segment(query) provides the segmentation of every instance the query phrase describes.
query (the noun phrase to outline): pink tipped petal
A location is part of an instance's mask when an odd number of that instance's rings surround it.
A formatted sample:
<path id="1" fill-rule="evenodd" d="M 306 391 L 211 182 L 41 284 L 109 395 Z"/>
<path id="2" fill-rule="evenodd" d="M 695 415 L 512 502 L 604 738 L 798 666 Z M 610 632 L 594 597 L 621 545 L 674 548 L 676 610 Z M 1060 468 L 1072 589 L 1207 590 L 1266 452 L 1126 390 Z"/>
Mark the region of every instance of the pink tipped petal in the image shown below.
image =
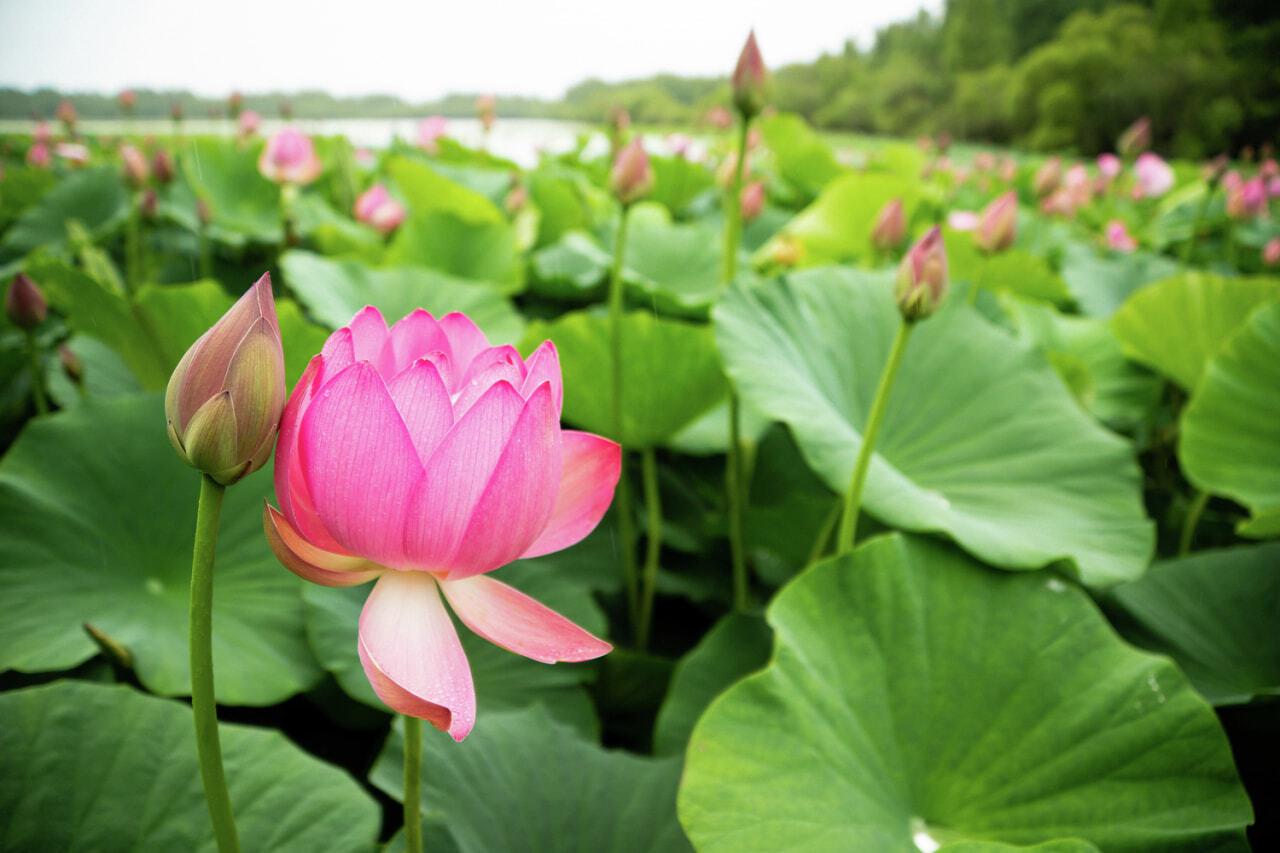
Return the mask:
<path id="1" fill-rule="evenodd" d="M 291 498 L 289 486 L 289 473 L 295 450 L 299 416 L 310 401 L 317 381 L 323 370 L 323 357 L 319 355 L 312 358 L 294 388 L 283 411 L 278 436 L 274 468 L 274 486 L 281 509 L 287 517 L 291 517 Z"/>
<path id="2" fill-rule="evenodd" d="M 457 742 L 466 738 L 475 720 L 475 696 L 470 669 L 455 629 L 441 601 L 435 579 L 427 573 L 390 571 L 379 578 L 362 611 L 359 624 L 359 657 L 371 684 L 381 700 L 397 712 L 425 719 L 438 729 L 448 732 Z"/>
<path id="3" fill-rule="evenodd" d="M 464 372 L 472 359 L 479 353 L 489 347 L 489 343 L 483 332 L 464 314 L 454 312 L 443 317 L 437 322 L 450 343 L 449 355 L 457 371 Z"/>
<path id="4" fill-rule="evenodd" d="M 447 352 L 449 348 L 448 340 L 438 323 L 430 313 L 420 308 L 411 312 L 392 326 L 389 333 L 390 344 L 397 372 L 401 371 L 418 359 L 433 352 Z"/>
<path id="5" fill-rule="evenodd" d="M 433 363 L 424 357 L 400 373 L 387 385 L 390 395 L 403 419 L 420 461 L 424 464 L 452 427 L 454 420 L 450 394 Z"/>
<path id="6" fill-rule="evenodd" d="M 413 491 L 406 518 L 404 550 L 409 562 L 417 568 L 432 570 L 448 570 L 476 504 L 495 468 L 526 403 L 508 383 L 497 383 L 455 425 L 427 462 L 423 476 Z"/>
<path id="7" fill-rule="evenodd" d="M 310 544 L 298 533 L 281 513 L 264 502 L 264 529 L 269 546 L 283 565 L 304 579 L 324 586 L 343 587 L 362 584 L 378 576 L 385 569 L 360 558 L 326 552 Z"/>
<path id="8" fill-rule="evenodd" d="M 548 340 L 542 343 L 526 361 L 526 376 L 523 386 L 518 386 L 522 397 L 528 399 L 542 382 L 550 382 L 557 416 L 559 418 L 563 403 L 563 385 L 561 368 L 556 347 L 552 341 Z"/>
<path id="9" fill-rule="evenodd" d="M 611 651 L 612 645 L 597 638 L 558 613 L 512 587 L 484 575 L 480 575 L 460 580 L 439 583 L 455 613 L 473 632 L 495 644 L 525 657 L 545 663 L 586 661 L 599 657 Z"/>
<path id="10" fill-rule="evenodd" d="M 500 381 L 505 381 L 516 389 L 522 388 L 525 376 L 524 362 L 513 347 L 506 345 L 483 350 L 473 358 L 454 389 L 457 398 L 454 402 L 454 419 L 460 418 L 491 386 Z"/>
<path id="11" fill-rule="evenodd" d="M 367 306 L 356 313 L 348 327 L 351 333 L 355 361 L 367 361 L 374 365 L 386 381 L 395 375 L 394 362 L 394 354 L 389 342 L 389 333 L 383 316 L 376 307 Z"/>
<path id="12" fill-rule="evenodd" d="M 375 368 L 359 361 L 320 389 L 303 417 L 298 444 L 299 464 L 320 521 L 344 549 L 390 567 L 403 563 L 403 528 L 410 495 L 423 470 L 406 427 Z"/>
<path id="13" fill-rule="evenodd" d="M 537 539 L 551 517 L 561 479 L 561 445 L 560 430 L 549 383 L 544 383 L 527 402 L 499 460 L 480 495 L 451 562 L 448 579 L 458 579 L 489 571 L 513 561 Z"/>
<path id="14" fill-rule="evenodd" d="M 578 542 L 594 529 L 610 505 L 620 473 L 621 449 L 617 443 L 590 433 L 564 430 L 562 434 L 562 475 L 554 509 L 549 522 L 533 544 L 520 556 L 524 558 L 536 557 L 563 549 Z"/>
<path id="15" fill-rule="evenodd" d="M 329 381 L 356 361 L 355 351 L 352 333 L 350 329 L 344 327 L 336 331 L 328 338 L 323 346 L 321 354 L 323 358 L 323 369 L 319 382 L 323 384 Z"/>

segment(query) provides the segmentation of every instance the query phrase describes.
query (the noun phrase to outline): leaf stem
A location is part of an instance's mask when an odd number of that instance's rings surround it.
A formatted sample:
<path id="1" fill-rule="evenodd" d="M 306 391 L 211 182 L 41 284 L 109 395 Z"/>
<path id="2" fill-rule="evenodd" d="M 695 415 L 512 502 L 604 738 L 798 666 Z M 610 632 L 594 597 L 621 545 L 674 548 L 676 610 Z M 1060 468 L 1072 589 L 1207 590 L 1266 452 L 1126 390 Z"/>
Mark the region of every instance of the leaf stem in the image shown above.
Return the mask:
<path id="1" fill-rule="evenodd" d="M 28 354 L 30 363 L 32 394 L 37 412 L 40 416 L 49 413 L 49 406 L 44 384 L 41 355 L 35 329 L 28 329 L 26 333 Z"/>
<path id="2" fill-rule="evenodd" d="M 874 449 L 887 407 L 887 403 L 914 324 L 903 318 L 899 325 L 875 394 L 862 439 L 840 525 L 837 541 L 837 554 L 845 554 L 853 549 L 865 481 Z"/>
<path id="3" fill-rule="evenodd" d="M 1198 241 L 1199 229 L 1212 197 L 1214 190 L 1214 184 L 1210 184 L 1207 189 L 1197 209 L 1190 234 L 1183 248 L 1181 259 L 1181 265 L 1184 269 L 1190 265 L 1195 245 Z"/>
<path id="4" fill-rule="evenodd" d="M 730 378 L 728 384 L 729 427 L 725 479 L 733 588 L 734 610 L 745 611 L 749 605 L 748 578 L 743 537 L 744 481 L 739 400 Z M 741 238 L 741 191 L 750 121 L 745 116 L 741 118 L 736 161 L 730 190 L 724 208 L 726 226 L 721 288 L 728 288 L 736 276 L 738 250 Z"/>
<path id="5" fill-rule="evenodd" d="M 193 712 L 196 742 L 203 787 L 218 848 L 221 853 L 237 853 L 240 849 L 222 762 L 215 700 L 212 649 L 212 620 L 213 574 L 220 511 L 225 488 L 207 475 L 202 475 L 196 526 L 190 588 L 189 645 Z"/>
<path id="6" fill-rule="evenodd" d="M 405 743 L 403 811 L 407 853 L 422 853 L 422 832 L 420 814 L 421 754 L 421 719 L 408 715 L 403 715 Z"/>
<path id="7" fill-rule="evenodd" d="M 629 205 L 623 205 L 618 223 L 610 279 L 609 302 L 611 349 L 611 416 L 612 438 L 621 444 L 623 439 L 622 325 L 623 313 L 623 291 L 622 272 L 625 256 L 627 230 L 630 210 Z M 636 560 L 634 520 L 632 515 L 630 485 L 624 447 L 619 481 L 616 493 L 616 503 L 623 560 L 624 578 L 629 616 L 637 641 L 639 637 L 638 586 L 638 569 Z"/>
<path id="8" fill-rule="evenodd" d="M 650 447 L 642 451 L 643 478 L 644 494 L 648 518 L 648 525 L 640 615 L 637 630 L 637 644 L 640 650 L 645 650 L 649 638 L 662 538 L 662 514 L 656 467 L 655 450 Z"/>
<path id="9" fill-rule="evenodd" d="M 1178 556 L 1187 556 L 1190 552 L 1195 530 L 1207 505 L 1210 495 L 1208 491 L 1199 491 L 1193 499 L 1185 516 L 1180 538 Z"/>

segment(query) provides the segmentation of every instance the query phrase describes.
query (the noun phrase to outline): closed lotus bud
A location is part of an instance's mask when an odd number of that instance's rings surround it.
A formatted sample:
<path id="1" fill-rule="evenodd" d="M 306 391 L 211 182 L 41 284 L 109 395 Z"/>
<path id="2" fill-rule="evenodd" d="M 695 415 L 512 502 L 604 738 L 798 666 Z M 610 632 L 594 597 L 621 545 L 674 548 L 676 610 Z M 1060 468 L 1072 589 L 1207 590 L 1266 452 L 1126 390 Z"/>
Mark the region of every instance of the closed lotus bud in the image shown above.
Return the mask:
<path id="1" fill-rule="evenodd" d="M 45 142 L 35 141 L 28 150 L 26 156 L 26 161 L 28 165 L 38 168 L 47 168 L 51 165 L 52 157 L 49 144 Z"/>
<path id="2" fill-rule="evenodd" d="M 158 181 L 163 185 L 169 184 L 174 178 L 175 174 L 172 160 L 168 154 L 164 149 L 158 149 L 152 157 L 151 166 L 152 172 Z"/>
<path id="3" fill-rule="evenodd" d="M 495 95 L 490 94 L 484 94 L 477 97 L 475 107 L 477 115 L 485 131 L 488 132 L 491 128 L 495 120 L 497 103 Z"/>
<path id="4" fill-rule="evenodd" d="M 882 253 L 892 252 L 898 248 L 906 237 L 906 223 L 903 203 L 901 198 L 895 198 L 884 205 L 876 217 L 871 234 L 871 241 L 876 250 Z"/>
<path id="5" fill-rule="evenodd" d="M 1122 133 L 1117 142 L 1117 150 L 1124 159 L 1132 159 L 1150 147 L 1152 139 L 1150 119 L 1144 116 L 1136 121 Z"/>
<path id="6" fill-rule="evenodd" d="M 78 385 L 83 382 L 83 367 L 79 357 L 63 342 L 58 345 L 57 351 L 60 363 L 64 373 L 72 382 Z"/>
<path id="7" fill-rule="evenodd" d="M 763 181 L 754 181 L 743 187 L 740 196 L 740 205 L 742 220 L 749 223 L 758 217 L 763 209 L 766 197 L 766 189 Z"/>
<path id="8" fill-rule="evenodd" d="M 1264 264 L 1271 267 L 1280 266 L 1280 237 L 1270 239 L 1265 245 L 1262 252 L 1262 259 Z"/>
<path id="9" fill-rule="evenodd" d="M 518 184 L 509 191 L 504 200 L 504 207 L 508 215 L 514 216 L 522 210 L 526 205 L 528 201 L 528 191 L 525 186 Z"/>
<path id="10" fill-rule="evenodd" d="M 997 253 L 1006 250 L 1013 244 L 1016 234 L 1018 207 L 1018 200 L 1015 191 L 1008 191 L 988 204 L 981 213 L 978 225 L 974 232 L 974 242 L 985 253 Z"/>
<path id="11" fill-rule="evenodd" d="M 914 322 L 928 317 L 937 311 L 945 299 L 949 286 L 949 271 L 941 231 L 938 226 L 934 226 L 910 248 L 900 264 L 894 288 L 895 301 L 904 319 L 908 322 Z"/>
<path id="12" fill-rule="evenodd" d="M 1118 176 L 1122 169 L 1123 164 L 1121 160 L 1117 155 L 1108 152 L 1099 155 L 1096 162 L 1099 171 L 1104 178 L 1109 181 Z"/>
<path id="13" fill-rule="evenodd" d="M 269 274 L 264 274 L 213 327 L 195 342 L 177 365 L 166 390 L 165 405 L 169 439 L 185 463 L 228 486 L 261 467 L 269 459 L 286 398 L 284 358 Z"/>
<path id="14" fill-rule="evenodd" d="M 244 101 L 242 94 L 238 91 L 232 91 L 228 97 L 228 110 L 231 117 L 236 118 L 240 115 L 243 109 Z"/>
<path id="15" fill-rule="evenodd" d="M 1037 197 L 1043 198 L 1054 192 L 1060 185 L 1062 178 L 1062 158 L 1055 156 L 1046 161 L 1037 171 L 1033 181 L 1033 189 Z"/>
<path id="16" fill-rule="evenodd" d="M 726 108 L 722 106 L 714 106 L 709 109 L 706 114 L 706 118 L 707 122 L 717 129 L 723 130 L 732 126 L 733 120 L 732 113 Z"/>
<path id="17" fill-rule="evenodd" d="M 159 200 L 155 190 L 151 188 L 147 188 L 143 193 L 139 203 L 139 209 L 142 216 L 148 220 L 155 220 L 158 215 L 158 204 Z"/>
<path id="18" fill-rule="evenodd" d="M 258 132 L 261 121 L 261 117 L 256 111 L 250 110 L 246 110 L 238 115 L 238 132 L 243 136 L 250 136 Z"/>
<path id="19" fill-rule="evenodd" d="M 118 98 L 119 105 L 124 112 L 128 114 L 132 114 L 136 107 L 136 93 L 131 89 L 125 89 L 119 93 Z"/>
<path id="20" fill-rule="evenodd" d="M 76 109 L 69 99 L 63 99 L 59 104 L 55 112 L 55 117 L 64 124 L 68 132 L 73 132 L 78 116 Z"/>
<path id="21" fill-rule="evenodd" d="M 744 118 L 749 119 L 759 114 L 764 105 L 767 82 L 767 72 L 753 31 L 751 31 L 739 57 L 731 80 L 735 107 Z"/>
<path id="22" fill-rule="evenodd" d="M 145 156 L 138 148 L 130 144 L 121 145 L 119 152 L 124 166 L 124 174 L 126 179 L 131 186 L 138 188 L 145 184 L 149 176 L 149 169 Z"/>
<path id="23" fill-rule="evenodd" d="M 212 222 L 212 212 L 207 202 L 204 198 L 198 198 L 196 204 L 195 209 L 197 218 L 201 226 L 206 227 Z"/>
<path id="24" fill-rule="evenodd" d="M 6 294 L 5 301 L 5 312 L 10 321 L 20 328 L 28 330 L 34 329 L 44 322 L 47 316 L 48 307 L 46 298 L 41 290 L 29 277 L 19 272 L 14 278 Z"/>
<path id="25" fill-rule="evenodd" d="M 610 174 L 609 187 L 616 197 L 625 207 L 645 197 L 652 188 L 654 181 L 654 174 L 640 137 L 636 136 L 632 141 L 621 150 L 616 157 Z"/>
<path id="26" fill-rule="evenodd" d="M 1107 247 L 1115 251 L 1124 252 L 1132 252 L 1137 248 L 1137 244 L 1133 237 L 1128 232 L 1126 224 L 1120 220 L 1110 220 L 1105 227 L 1104 239 Z"/>
<path id="27" fill-rule="evenodd" d="M 312 141 L 308 136 L 291 127 L 286 127 L 272 136 L 262 150 L 258 163 L 259 171 L 271 181 L 300 185 L 310 183 L 322 172 L 322 165 L 315 153 Z"/>

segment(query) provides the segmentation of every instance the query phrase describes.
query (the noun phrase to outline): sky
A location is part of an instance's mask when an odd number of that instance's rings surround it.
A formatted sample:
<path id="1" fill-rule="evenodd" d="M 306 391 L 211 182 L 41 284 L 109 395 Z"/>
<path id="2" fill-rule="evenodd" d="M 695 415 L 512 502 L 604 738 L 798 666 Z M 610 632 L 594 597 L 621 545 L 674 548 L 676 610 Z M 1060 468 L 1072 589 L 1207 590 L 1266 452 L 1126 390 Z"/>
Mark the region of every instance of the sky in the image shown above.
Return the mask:
<path id="1" fill-rule="evenodd" d="M 216 0 L 0 0 L 0 84 L 26 90 L 47 86 L 69 91 L 117 92 L 124 88 L 187 89 L 203 95 L 320 89 L 336 95 L 393 94 L 412 101 L 430 100 L 451 92 L 478 92 L 558 98 L 569 86 L 593 76 L 612 81 L 669 72 L 685 75 L 723 75 L 730 72 L 749 30 L 754 27 L 767 65 L 814 60 L 822 51 L 840 51 L 846 38 L 868 47 L 879 27 L 914 16 L 921 7 L 940 14 L 944 0 L 882 0 L 874 4 L 847 0 L 645 0 L 629 4 L 604 0 L 419 0 L 413 3 L 390 0 Z"/>

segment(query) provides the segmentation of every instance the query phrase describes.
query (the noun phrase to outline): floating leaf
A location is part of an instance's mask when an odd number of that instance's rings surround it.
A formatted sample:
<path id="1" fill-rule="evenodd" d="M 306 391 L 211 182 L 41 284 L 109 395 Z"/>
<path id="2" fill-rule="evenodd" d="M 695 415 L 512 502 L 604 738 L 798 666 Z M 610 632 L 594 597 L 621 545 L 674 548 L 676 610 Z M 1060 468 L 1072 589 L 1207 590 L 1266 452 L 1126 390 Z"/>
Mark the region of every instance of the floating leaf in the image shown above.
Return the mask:
<path id="1" fill-rule="evenodd" d="M 215 136 L 202 136 L 187 138 L 179 160 L 186 179 L 198 196 L 207 202 L 212 217 L 211 234 L 221 241 L 236 245 L 248 240 L 259 243 L 278 244 L 283 237 L 283 213 L 280 187 L 261 175 L 256 166 L 262 147 L 261 143 L 244 147 L 236 140 Z"/>
<path id="2" fill-rule="evenodd" d="M 1166 278 L 1178 272 L 1178 264 L 1165 256 L 1142 251 L 1123 254 L 1110 254 L 1105 256 L 1092 246 L 1072 240 L 1066 242 L 1060 273 L 1084 315 L 1105 318 L 1110 317 L 1130 295 L 1147 283 Z M 1040 223 L 1035 227 L 1051 231 L 1053 223 Z"/>
<path id="3" fill-rule="evenodd" d="M 65 178 L 19 216 L 0 241 L 0 263 L 20 257 L 40 247 L 53 251 L 65 248 L 68 243 L 68 223 L 78 221 L 93 239 L 100 238 L 119 225 L 129 213 L 128 197 L 116 169 L 104 166 L 80 171 Z"/>
<path id="4" fill-rule="evenodd" d="M 776 159 L 779 172 L 792 185 L 811 196 L 821 191 L 846 171 L 836 160 L 830 148 L 806 123 L 799 115 L 781 113 L 762 120 L 759 124 L 766 143 Z"/>

